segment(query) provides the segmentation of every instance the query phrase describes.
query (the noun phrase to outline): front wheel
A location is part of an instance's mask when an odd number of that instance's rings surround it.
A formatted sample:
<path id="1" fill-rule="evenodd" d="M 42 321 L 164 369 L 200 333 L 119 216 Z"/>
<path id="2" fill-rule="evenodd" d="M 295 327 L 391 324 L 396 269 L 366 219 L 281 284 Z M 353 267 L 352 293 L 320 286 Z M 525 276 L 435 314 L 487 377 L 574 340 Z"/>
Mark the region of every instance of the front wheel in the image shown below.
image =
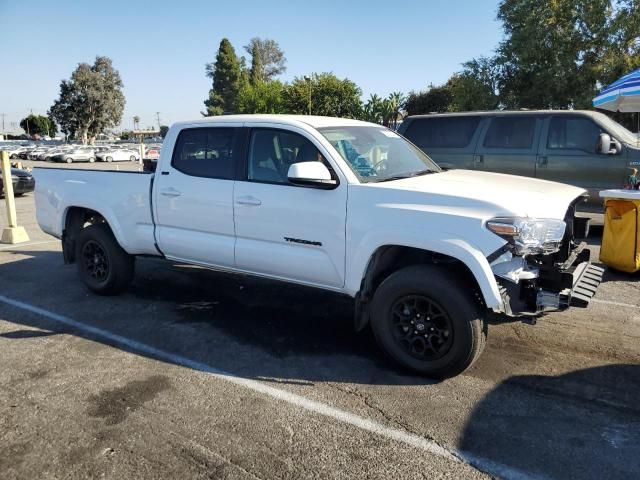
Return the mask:
<path id="1" fill-rule="evenodd" d="M 70 157 L 68 157 L 65 159 L 66 163 L 72 163 L 73 161 L 74 160 Z"/>
<path id="2" fill-rule="evenodd" d="M 133 162 L 137 160 L 135 156 L 131 155 L 133 156 L 130 156 L 130 161 Z"/>
<path id="3" fill-rule="evenodd" d="M 94 163 L 95 161 L 95 157 L 89 157 L 89 160 L 88 160 L 90 163 Z"/>
<path id="4" fill-rule="evenodd" d="M 425 376 L 439 378 L 455 376 L 471 366 L 480 355 L 486 342 L 487 327 L 482 309 L 466 282 L 439 267 L 422 265 L 403 268 L 386 278 L 375 292 L 371 307 L 371 325 L 378 344 L 390 357 L 403 366 Z"/>
<path id="5" fill-rule="evenodd" d="M 105 159 L 105 161 L 110 163 L 111 161 L 112 163 L 113 159 L 111 156 L 107 156 Z"/>
<path id="6" fill-rule="evenodd" d="M 76 261 L 79 274 L 86 286 L 93 291 L 101 295 L 111 295 L 119 293 L 125 290 L 133 279 L 135 263 L 135 257 L 128 254 L 121 248 L 110 229 L 106 223 L 99 223 L 87 227 L 80 231 L 76 240 Z"/>

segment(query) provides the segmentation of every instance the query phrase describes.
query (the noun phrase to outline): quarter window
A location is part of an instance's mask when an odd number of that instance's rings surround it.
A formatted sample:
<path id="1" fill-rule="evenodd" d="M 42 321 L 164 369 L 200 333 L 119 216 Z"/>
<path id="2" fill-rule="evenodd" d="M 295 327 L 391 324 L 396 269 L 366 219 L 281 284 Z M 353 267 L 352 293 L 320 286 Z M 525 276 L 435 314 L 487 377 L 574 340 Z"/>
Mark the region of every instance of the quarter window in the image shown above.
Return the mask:
<path id="1" fill-rule="evenodd" d="M 217 127 L 215 128 L 198 128 L 182 130 L 177 140 L 172 159 L 172 167 L 188 175 L 224 179 L 233 179 L 234 175 L 233 146 L 237 128 Z"/>
<path id="2" fill-rule="evenodd" d="M 493 148 L 530 149 L 532 147 L 536 123 L 536 118 L 530 117 L 509 116 L 507 117 L 496 117 L 492 119 L 484 141 L 484 147 Z"/>
<path id="3" fill-rule="evenodd" d="M 272 129 L 254 129 L 252 133 L 249 151 L 249 160 L 247 176 L 249 180 L 262 182 L 288 184 L 288 170 L 291 165 L 299 162 L 320 161 L 329 166 L 325 159 L 315 146 L 306 138 L 295 133 Z"/>
<path id="4" fill-rule="evenodd" d="M 424 148 L 463 148 L 468 146 L 473 136 L 480 121 L 480 117 L 474 116 L 454 116 L 450 117 L 419 118 L 412 120 L 403 135 L 417 146 Z"/>
<path id="5" fill-rule="evenodd" d="M 581 150 L 590 153 L 596 153 L 596 148 L 601 130 L 592 120 L 587 118 L 573 117 L 563 118 L 561 117 L 551 118 L 547 142 L 547 149 L 562 149 Z"/>

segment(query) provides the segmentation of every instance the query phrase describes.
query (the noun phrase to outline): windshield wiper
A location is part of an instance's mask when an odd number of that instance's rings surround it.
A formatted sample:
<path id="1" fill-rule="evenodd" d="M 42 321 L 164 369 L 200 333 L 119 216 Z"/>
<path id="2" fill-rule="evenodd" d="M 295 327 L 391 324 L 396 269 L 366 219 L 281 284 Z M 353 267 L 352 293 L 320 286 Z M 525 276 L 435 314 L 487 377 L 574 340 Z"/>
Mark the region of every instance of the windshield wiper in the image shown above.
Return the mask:
<path id="1" fill-rule="evenodd" d="M 375 183 L 385 182 L 390 181 L 404 179 L 424 175 L 432 173 L 436 173 L 436 171 L 428 169 L 422 170 L 405 174 L 397 175 L 386 177 L 376 181 Z"/>

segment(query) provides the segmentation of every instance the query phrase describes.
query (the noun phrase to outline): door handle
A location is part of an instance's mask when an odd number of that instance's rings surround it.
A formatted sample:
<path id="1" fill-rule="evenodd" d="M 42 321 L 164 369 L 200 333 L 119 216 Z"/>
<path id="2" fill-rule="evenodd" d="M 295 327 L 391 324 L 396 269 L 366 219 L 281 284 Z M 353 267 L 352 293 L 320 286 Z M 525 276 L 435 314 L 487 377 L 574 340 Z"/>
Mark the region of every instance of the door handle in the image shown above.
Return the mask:
<path id="1" fill-rule="evenodd" d="M 483 155 L 476 154 L 473 158 L 474 158 L 474 163 L 483 163 L 484 160 Z"/>
<path id="2" fill-rule="evenodd" d="M 160 193 L 161 195 L 169 197 L 176 197 L 181 195 L 181 192 L 177 190 L 172 187 L 169 188 L 161 189 Z"/>
<path id="3" fill-rule="evenodd" d="M 237 198 L 236 201 L 237 204 L 247 206 L 257 206 L 261 205 L 262 201 L 252 196 L 243 196 Z"/>
<path id="4" fill-rule="evenodd" d="M 539 167 L 546 167 L 548 164 L 548 160 L 547 156 L 538 156 L 538 162 L 537 162 Z"/>

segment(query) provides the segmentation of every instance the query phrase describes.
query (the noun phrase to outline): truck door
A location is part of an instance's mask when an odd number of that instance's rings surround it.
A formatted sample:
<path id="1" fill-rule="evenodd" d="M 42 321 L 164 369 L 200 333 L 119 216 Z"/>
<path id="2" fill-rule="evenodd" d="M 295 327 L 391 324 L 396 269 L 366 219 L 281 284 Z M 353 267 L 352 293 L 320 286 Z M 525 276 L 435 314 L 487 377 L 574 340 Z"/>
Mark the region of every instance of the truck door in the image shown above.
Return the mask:
<path id="1" fill-rule="evenodd" d="M 589 202 L 592 206 L 601 206 L 599 195 L 600 190 L 615 188 L 621 188 L 627 175 L 625 151 L 617 154 L 601 153 L 596 150 L 600 133 L 608 133 L 588 116 L 564 114 L 549 116 L 545 123 L 544 133 L 542 137 L 536 169 L 536 177 L 569 184 L 584 188 L 588 191 L 590 197 Z"/>
<path id="2" fill-rule="evenodd" d="M 538 142 L 542 124 L 542 120 L 535 116 L 517 114 L 491 117 L 483 126 L 484 130 L 475 152 L 474 159 L 474 168 L 478 170 L 532 177 L 535 177 L 535 166 Z"/>
<path id="3" fill-rule="evenodd" d="M 170 160 L 163 163 L 155 175 L 153 200 L 155 209 L 156 235 L 160 249 L 168 258 L 215 266 L 234 267 L 234 248 L 235 238 L 233 212 L 233 190 L 238 156 L 237 147 L 241 124 L 224 126 L 187 128 L 179 132 Z"/>
<path id="4" fill-rule="evenodd" d="M 236 232 L 236 264 L 238 269 L 254 273 L 325 287 L 342 287 L 344 283 L 346 207 L 347 201 L 347 184 L 343 180 L 336 188 L 329 190 L 291 185 L 287 179 L 288 167 L 294 163 L 308 161 L 322 161 L 331 169 L 331 165 L 307 132 L 290 126 L 287 130 L 262 127 L 251 128 L 249 132 L 246 168 L 243 179 L 236 182 L 234 201 Z"/>

